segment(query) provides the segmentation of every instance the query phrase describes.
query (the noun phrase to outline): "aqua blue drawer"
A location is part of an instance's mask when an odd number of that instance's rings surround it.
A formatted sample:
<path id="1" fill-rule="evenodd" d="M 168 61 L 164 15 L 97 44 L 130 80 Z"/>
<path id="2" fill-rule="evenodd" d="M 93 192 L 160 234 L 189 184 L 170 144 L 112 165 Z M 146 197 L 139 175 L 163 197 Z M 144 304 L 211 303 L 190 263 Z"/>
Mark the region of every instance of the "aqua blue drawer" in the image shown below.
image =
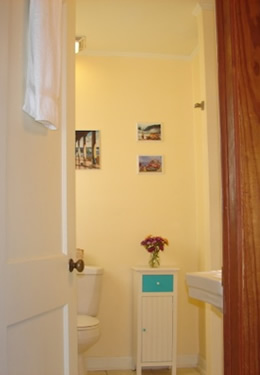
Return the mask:
<path id="1" fill-rule="evenodd" d="M 173 292 L 174 288 L 174 275 L 170 275 L 166 274 L 168 275 L 143 275 L 142 278 L 142 292 Z"/>

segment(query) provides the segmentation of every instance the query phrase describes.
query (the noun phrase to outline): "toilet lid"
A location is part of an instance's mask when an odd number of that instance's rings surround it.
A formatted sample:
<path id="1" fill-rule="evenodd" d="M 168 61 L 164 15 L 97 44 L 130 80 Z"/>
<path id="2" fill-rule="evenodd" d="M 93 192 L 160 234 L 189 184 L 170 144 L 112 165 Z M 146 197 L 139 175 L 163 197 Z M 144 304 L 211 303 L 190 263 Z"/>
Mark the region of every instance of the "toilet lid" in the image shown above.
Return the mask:
<path id="1" fill-rule="evenodd" d="M 92 328 L 98 325 L 99 325 L 99 320 L 96 318 L 91 316 L 85 315 L 78 315 L 77 318 L 77 327 L 80 328 L 88 328 L 86 327 Z"/>

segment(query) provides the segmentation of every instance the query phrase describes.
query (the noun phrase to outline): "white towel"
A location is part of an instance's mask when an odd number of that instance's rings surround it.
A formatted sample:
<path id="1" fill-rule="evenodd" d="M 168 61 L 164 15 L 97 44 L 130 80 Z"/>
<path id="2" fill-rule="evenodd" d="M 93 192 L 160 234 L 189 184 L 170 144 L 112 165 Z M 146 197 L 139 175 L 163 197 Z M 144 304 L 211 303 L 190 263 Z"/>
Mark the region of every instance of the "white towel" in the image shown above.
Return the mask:
<path id="1" fill-rule="evenodd" d="M 27 75 L 25 97 L 23 110 L 35 119 L 50 129 L 54 130 L 58 128 L 59 122 L 59 102 L 60 90 L 61 68 L 61 38 L 62 16 L 62 0 L 30 0 L 29 19 L 29 29 Z"/>

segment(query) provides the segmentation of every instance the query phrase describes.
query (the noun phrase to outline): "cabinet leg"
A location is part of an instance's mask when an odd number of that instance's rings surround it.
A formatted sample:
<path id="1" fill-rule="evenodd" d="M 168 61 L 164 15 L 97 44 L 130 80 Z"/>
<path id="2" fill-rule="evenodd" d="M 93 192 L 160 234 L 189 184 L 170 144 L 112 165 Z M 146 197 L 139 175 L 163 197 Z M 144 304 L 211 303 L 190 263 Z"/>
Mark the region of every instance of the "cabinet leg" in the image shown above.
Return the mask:
<path id="1" fill-rule="evenodd" d="M 141 366 L 137 366 L 136 369 L 136 375 L 142 375 L 142 367 Z"/>

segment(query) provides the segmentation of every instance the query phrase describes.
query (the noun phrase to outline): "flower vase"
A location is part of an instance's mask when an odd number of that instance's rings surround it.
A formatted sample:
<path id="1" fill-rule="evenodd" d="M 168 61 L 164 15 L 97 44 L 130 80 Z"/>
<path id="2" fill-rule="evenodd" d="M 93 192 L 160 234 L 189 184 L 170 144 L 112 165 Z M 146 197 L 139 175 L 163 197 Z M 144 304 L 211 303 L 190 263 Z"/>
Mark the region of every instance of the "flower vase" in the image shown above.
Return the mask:
<path id="1" fill-rule="evenodd" d="M 150 253 L 150 258 L 149 263 L 150 267 L 155 268 L 159 267 L 160 266 L 160 262 L 159 251 L 157 250 L 158 251 L 154 251 Z"/>

